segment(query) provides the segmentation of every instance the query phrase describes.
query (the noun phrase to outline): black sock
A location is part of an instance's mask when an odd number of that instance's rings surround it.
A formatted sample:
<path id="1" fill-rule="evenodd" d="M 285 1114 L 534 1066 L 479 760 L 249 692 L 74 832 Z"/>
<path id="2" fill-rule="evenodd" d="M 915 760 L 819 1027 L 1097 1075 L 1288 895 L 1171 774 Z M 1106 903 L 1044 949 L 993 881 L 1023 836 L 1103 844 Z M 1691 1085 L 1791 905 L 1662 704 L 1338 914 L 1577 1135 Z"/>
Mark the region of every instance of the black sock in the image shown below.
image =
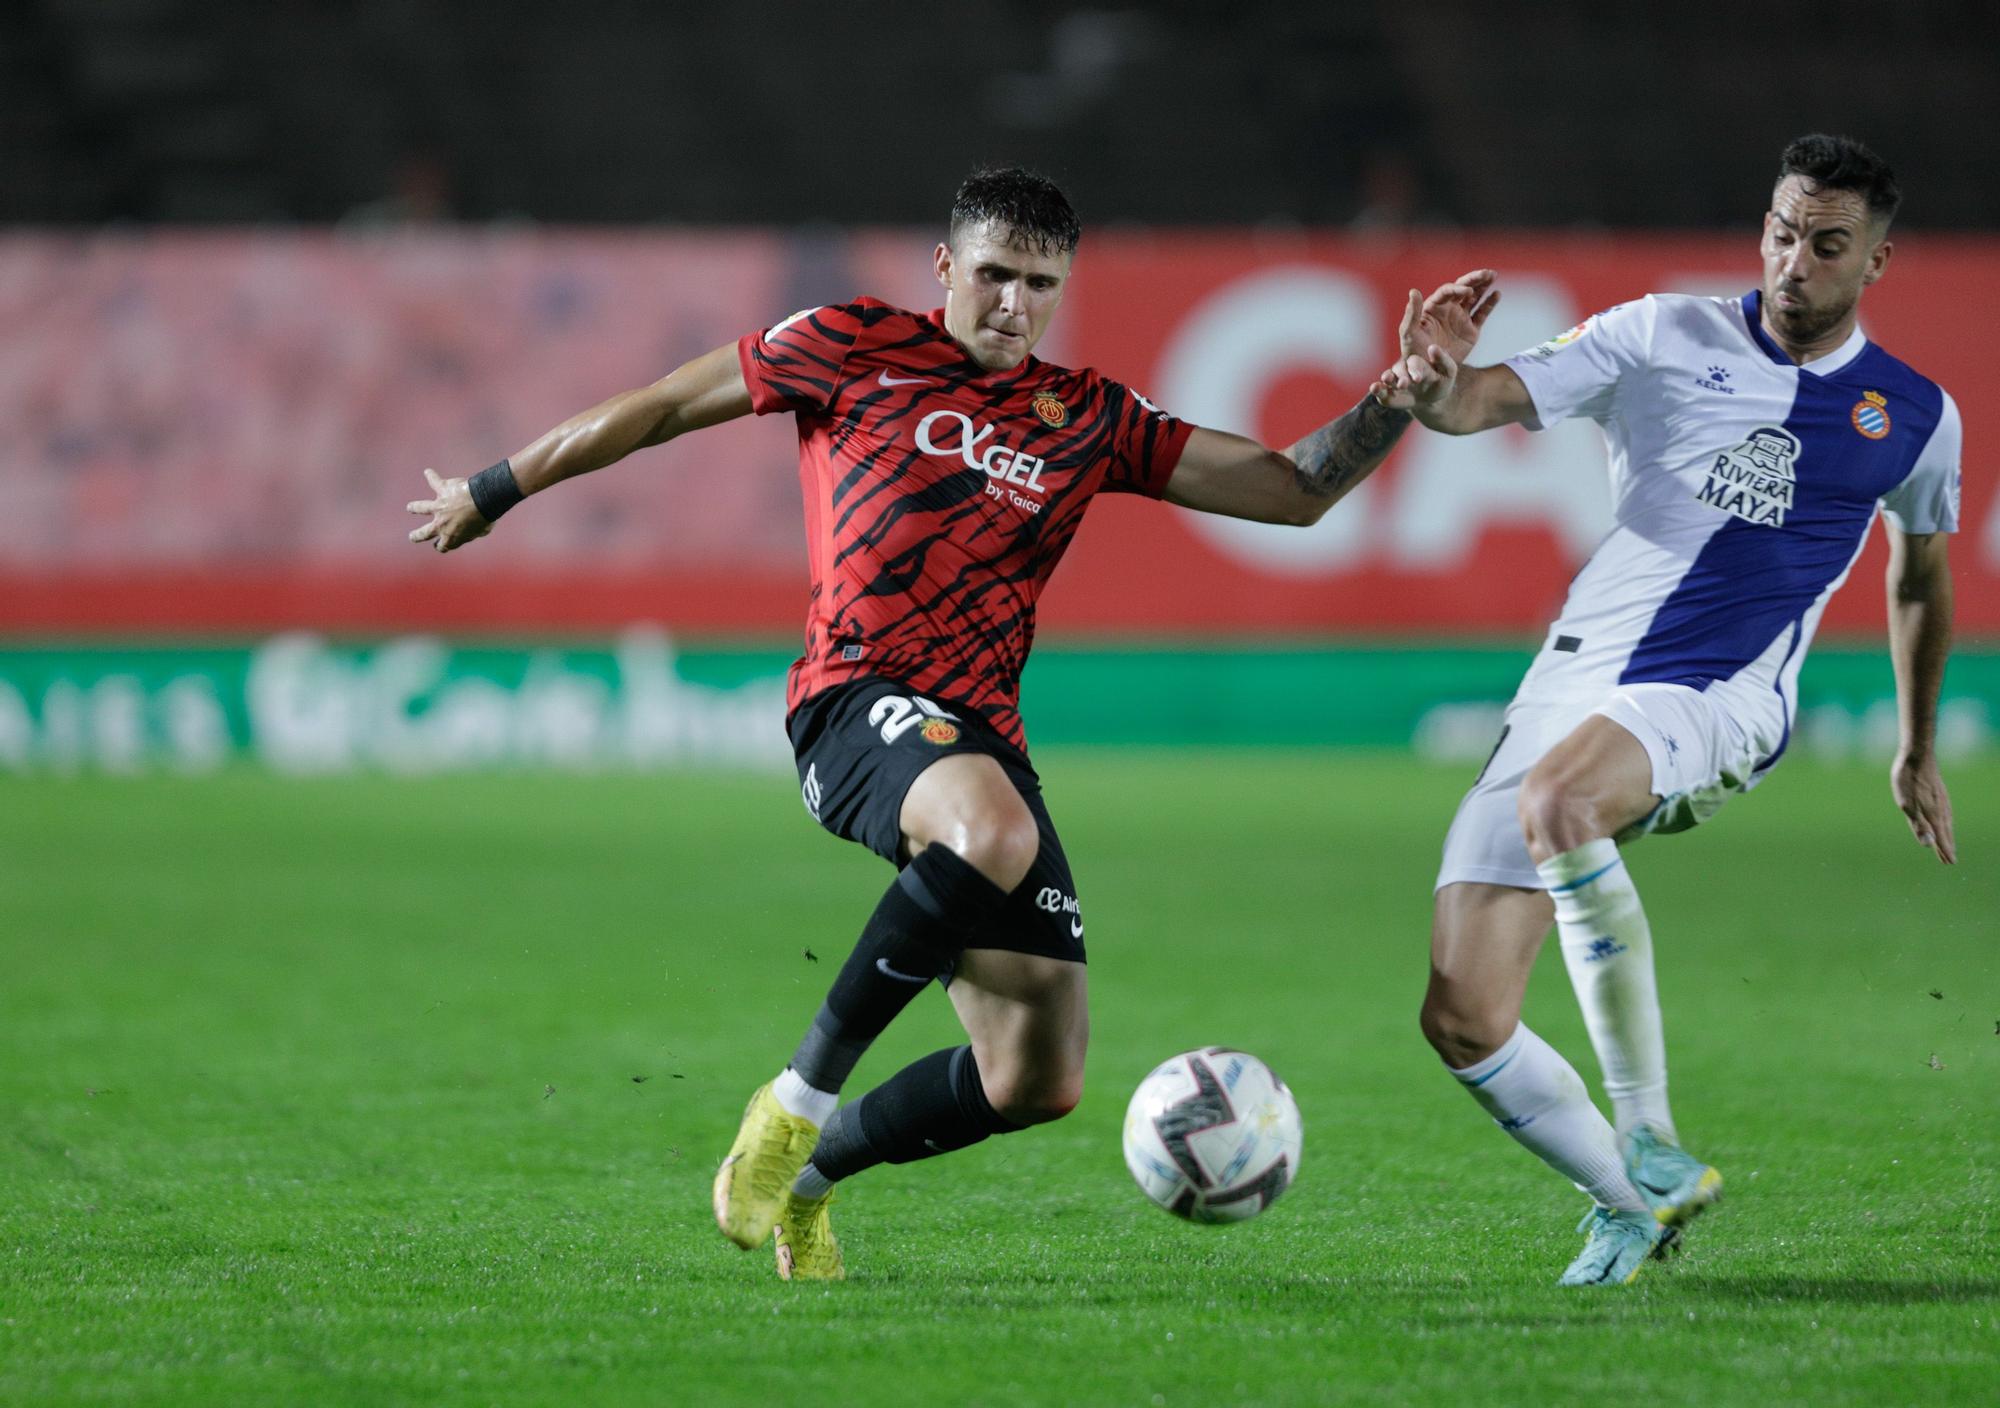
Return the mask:
<path id="1" fill-rule="evenodd" d="M 917 855 L 886 890 L 789 1065 L 808 1085 L 823 1091 L 838 1092 L 863 1053 L 917 993 L 951 967 L 978 926 L 1001 908 L 1007 894 L 949 848 L 933 843 Z"/>
<path id="2" fill-rule="evenodd" d="M 880 1163 L 907 1163 L 958 1150 L 1021 1127 L 999 1115 L 987 1100 L 970 1045 L 935 1052 L 915 1062 L 857 1100 L 839 1109 L 822 1130 L 810 1162 L 824 1177 L 835 1182 Z"/>

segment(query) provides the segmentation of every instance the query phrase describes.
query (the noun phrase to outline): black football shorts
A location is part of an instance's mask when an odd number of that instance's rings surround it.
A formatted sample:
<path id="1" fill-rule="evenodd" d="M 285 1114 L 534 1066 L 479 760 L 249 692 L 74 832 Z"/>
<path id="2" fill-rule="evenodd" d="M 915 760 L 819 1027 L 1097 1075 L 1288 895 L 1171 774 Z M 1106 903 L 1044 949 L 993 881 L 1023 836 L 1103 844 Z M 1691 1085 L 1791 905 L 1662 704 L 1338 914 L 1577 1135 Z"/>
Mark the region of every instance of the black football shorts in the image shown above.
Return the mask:
<path id="1" fill-rule="evenodd" d="M 944 756 L 967 752 L 986 754 L 1000 764 L 1035 818 L 1041 835 L 1037 859 L 1000 914 L 969 941 L 967 948 L 991 948 L 1084 962 L 1083 923 L 1070 867 L 1044 802 L 1038 776 L 1027 758 L 971 709 L 933 702 L 892 681 L 871 678 L 838 684 L 803 702 L 788 720 L 805 807 L 815 820 L 836 836 L 862 844 L 900 868 L 909 861 L 900 827 L 901 806 L 910 787 L 924 770 Z"/>

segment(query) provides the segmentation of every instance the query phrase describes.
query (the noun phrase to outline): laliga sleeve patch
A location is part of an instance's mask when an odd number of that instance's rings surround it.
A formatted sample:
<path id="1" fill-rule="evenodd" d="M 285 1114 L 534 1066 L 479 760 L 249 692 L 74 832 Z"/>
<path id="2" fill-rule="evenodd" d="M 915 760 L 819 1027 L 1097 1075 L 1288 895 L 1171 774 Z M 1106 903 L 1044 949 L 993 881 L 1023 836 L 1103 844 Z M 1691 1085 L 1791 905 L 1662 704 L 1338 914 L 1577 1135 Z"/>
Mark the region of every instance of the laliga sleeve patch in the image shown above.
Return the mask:
<path id="1" fill-rule="evenodd" d="M 1540 344 L 1524 355 L 1530 357 L 1545 360 L 1563 348 L 1575 342 L 1589 332 L 1595 320 L 1594 317 L 1587 319 L 1563 333 Z"/>

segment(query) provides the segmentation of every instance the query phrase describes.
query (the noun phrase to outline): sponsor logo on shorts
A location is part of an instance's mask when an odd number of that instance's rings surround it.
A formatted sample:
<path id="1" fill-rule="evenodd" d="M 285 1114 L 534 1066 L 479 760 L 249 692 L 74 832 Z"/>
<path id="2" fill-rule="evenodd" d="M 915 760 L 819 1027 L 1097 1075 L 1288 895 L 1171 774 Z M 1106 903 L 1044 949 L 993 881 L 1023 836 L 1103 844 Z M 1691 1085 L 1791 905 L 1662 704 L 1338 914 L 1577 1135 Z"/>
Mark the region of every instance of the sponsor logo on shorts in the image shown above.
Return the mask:
<path id="1" fill-rule="evenodd" d="M 816 775 L 816 764 L 809 765 L 808 772 L 802 784 L 802 801 L 811 816 L 816 822 L 821 820 L 822 786 Z"/>
<path id="2" fill-rule="evenodd" d="M 1071 916 L 1070 930 L 1073 938 L 1081 938 L 1084 930 L 1078 902 L 1074 896 L 1068 895 L 1056 887 L 1042 887 L 1036 897 L 1036 907 L 1046 913 Z"/>
<path id="3" fill-rule="evenodd" d="M 1032 409 L 1050 428 L 1061 428 L 1067 423 L 1068 412 L 1066 404 L 1055 395 L 1044 392 L 1033 397 L 1031 403 Z"/>
<path id="4" fill-rule="evenodd" d="M 913 975 L 902 972 L 892 967 L 885 958 L 878 958 L 875 965 L 882 974 L 893 979 L 907 983 L 921 985 L 927 983 L 929 979 L 921 975 Z"/>
<path id="5" fill-rule="evenodd" d="M 1880 440 L 1887 436 L 1892 428 L 1893 422 L 1888 413 L 1886 397 L 1874 390 L 1864 391 L 1863 398 L 1851 408 L 1851 422 L 1858 433 L 1870 440 Z"/>
<path id="6" fill-rule="evenodd" d="M 920 728 L 920 735 L 926 741 L 934 745 L 943 746 L 956 742 L 961 736 L 959 727 L 954 723 L 941 718 L 926 718 Z"/>

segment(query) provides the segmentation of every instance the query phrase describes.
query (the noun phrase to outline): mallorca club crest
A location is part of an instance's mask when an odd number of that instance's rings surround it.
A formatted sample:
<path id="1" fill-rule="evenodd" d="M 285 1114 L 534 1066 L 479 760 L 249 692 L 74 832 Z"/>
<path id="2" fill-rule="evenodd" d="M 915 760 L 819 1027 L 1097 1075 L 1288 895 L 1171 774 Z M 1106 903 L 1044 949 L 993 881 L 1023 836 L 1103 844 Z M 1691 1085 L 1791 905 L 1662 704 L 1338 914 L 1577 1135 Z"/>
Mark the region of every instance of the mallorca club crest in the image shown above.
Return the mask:
<path id="1" fill-rule="evenodd" d="M 1752 431 L 1740 444 L 1717 455 L 1696 495 L 1699 500 L 1758 526 L 1782 527 L 1795 500 L 1797 487 L 1795 463 L 1801 447 L 1798 439 L 1784 428 L 1766 426 Z"/>
<path id="2" fill-rule="evenodd" d="M 945 718 L 930 717 L 925 719 L 920 728 L 920 735 L 929 743 L 939 746 L 946 746 L 957 741 L 960 736 L 960 731 L 956 724 Z"/>
<path id="3" fill-rule="evenodd" d="M 1044 392 L 1036 395 L 1032 398 L 1031 407 L 1041 420 L 1051 428 L 1061 428 L 1066 424 L 1068 413 L 1066 404 L 1052 393 Z"/>
<path id="4" fill-rule="evenodd" d="M 1851 408 L 1851 422 L 1858 433 L 1871 440 L 1881 440 L 1889 434 L 1893 423 L 1888 413 L 1886 397 L 1874 390 L 1864 391 L 1863 398 Z"/>

